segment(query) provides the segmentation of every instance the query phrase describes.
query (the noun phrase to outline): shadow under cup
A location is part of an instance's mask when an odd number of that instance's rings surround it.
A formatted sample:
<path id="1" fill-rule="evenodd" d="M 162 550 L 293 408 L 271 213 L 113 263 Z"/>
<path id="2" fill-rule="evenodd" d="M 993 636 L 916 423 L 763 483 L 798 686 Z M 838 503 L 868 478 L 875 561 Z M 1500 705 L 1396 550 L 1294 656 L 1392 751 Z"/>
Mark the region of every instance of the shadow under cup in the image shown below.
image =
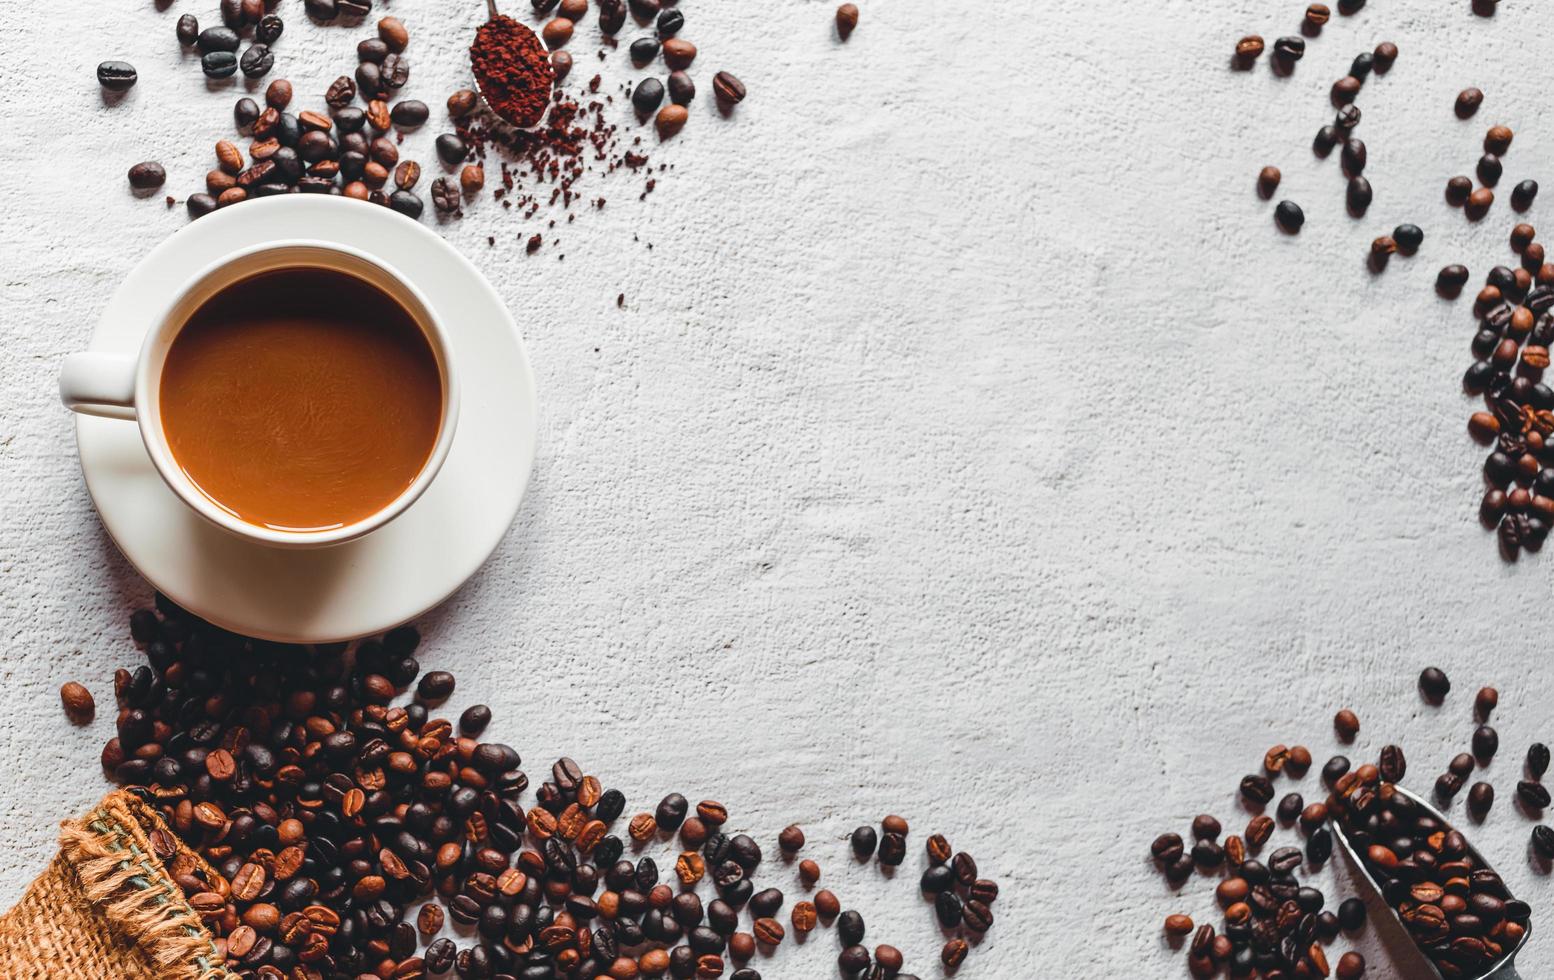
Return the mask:
<path id="1" fill-rule="evenodd" d="M 141 354 L 137 384 L 137 415 L 150 457 L 169 486 L 201 515 L 234 534 L 281 547 L 317 547 L 354 539 L 381 526 L 408 507 L 430 484 L 448 451 L 456 424 L 457 399 L 444 332 L 418 290 L 390 267 L 361 252 L 319 243 L 294 242 L 268 245 L 229 256 L 212 266 L 175 300 Z"/>

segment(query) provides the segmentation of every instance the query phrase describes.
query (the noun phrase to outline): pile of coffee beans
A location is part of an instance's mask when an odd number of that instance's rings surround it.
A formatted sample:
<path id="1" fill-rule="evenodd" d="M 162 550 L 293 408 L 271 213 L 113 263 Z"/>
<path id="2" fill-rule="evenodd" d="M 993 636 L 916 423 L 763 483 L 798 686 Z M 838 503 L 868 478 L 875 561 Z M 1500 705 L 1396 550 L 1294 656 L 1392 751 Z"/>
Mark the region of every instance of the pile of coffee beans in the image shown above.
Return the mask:
<path id="1" fill-rule="evenodd" d="M 1554 520 L 1554 457 L 1548 443 L 1554 432 L 1554 391 L 1542 380 L 1554 341 L 1554 263 L 1547 262 L 1533 226 L 1523 223 L 1511 229 L 1510 248 L 1519 255 L 1518 269 L 1499 264 L 1490 270 L 1473 306 L 1479 326 L 1470 346 L 1475 359 L 1462 378 L 1465 392 L 1483 399 L 1483 409 L 1472 414 L 1467 425 L 1472 438 L 1492 448 L 1482 467 L 1486 490 L 1480 502 L 1479 517 L 1486 527 L 1497 532 L 1501 555 L 1514 561 L 1522 550 L 1539 551 Z M 1455 266 L 1442 270 L 1440 289 L 1459 290 L 1468 277 L 1465 267 Z"/>
<path id="2" fill-rule="evenodd" d="M 261 106 L 253 97 L 241 97 L 233 109 L 238 136 L 251 138 L 246 156 L 218 148 L 218 166 L 207 175 L 205 189 L 185 199 L 191 218 L 253 198 L 296 192 L 342 195 L 384 205 L 416 219 L 426 210 L 419 188 L 420 164 L 399 165 L 402 136 L 430 121 L 431 109 L 422 101 L 398 97 L 410 78 L 409 30 L 399 17 L 379 18 L 374 35 L 357 43 L 355 70 L 329 84 L 317 111 L 293 112 L 291 82 L 272 83 Z M 493 195 L 503 206 L 531 219 L 550 209 L 570 210 L 581 198 L 573 187 L 587 172 L 648 171 L 641 198 L 652 192 L 665 165 L 650 169 L 640 136 L 627 138 L 607 115 L 615 96 L 601 93 L 603 76 L 593 75 L 574 98 L 563 91 L 574 60 L 566 49 L 589 10 L 589 0 L 533 0 L 535 17 L 550 18 L 537 28 L 549 49 L 556 94 L 540 126 L 516 131 L 487 113 L 473 89 L 459 90 L 447 99 L 450 131 L 437 138 L 437 157 L 451 172 L 429 179 L 428 191 L 437 214 L 455 217 L 487 186 L 487 147 L 502 149 L 501 180 Z M 648 0 L 598 0 L 599 58 L 604 61 L 631 19 L 650 30 L 627 46 L 633 70 L 641 72 L 660 60 L 669 74 L 618 86 L 624 100 L 667 141 L 685 127 L 698 88 L 690 72 L 699 52 L 683 35 L 687 19 L 677 3 Z M 194 13 L 177 18 L 176 42 L 198 53 L 207 78 L 226 79 L 240 71 L 251 81 L 267 76 L 275 66 L 274 47 L 287 26 L 262 0 L 222 0 L 219 25 L 203 28 Z M 374 9 L 371 0 L 309 0 L 305 8 L 313 22 L 358 25 Z M 139 78 L 132 65 L 109 60 L 98 67 L 98 83 L 114 93 L 128 90 Z M 745 86 L 731 73 L 719 71 L 710 88 L 725 115 L 747 96 Z M 130 169 L 130 184 L 140 192 L 162 187 L 167 174 L 157 161 L 145 161 Z M 838 30 L 848 34 L 857 22 L 857 8 L 849 4 L 837 11 Z M 518 241 L 545 241 L 544 237 L 520 232 Z M 587 203 L 602 209 L 606 199 L 598 196 Z"/>
<path id="3" fill-rule="evenodd" d="M 1383 773 L 1384 767 L 1367 764 L 1342 777 L 1333 788 L 1335 815 L 1345 829 L 1354 848 L 1409 934 L 1445 977 L 1475 977 L 1483 974 L 1519 945 L 1526 933 L 1531 910 L 1527 903 L 1513 898 L 1498 873 L 1484 866 L 1463 835 L 1403 793 Z"/>
<path id="4" fill-rule="evenodd" d="M 1461 833 L 1431 815 L 1398 790 L 1409 768 L 1401 746 L 1384 745 L 1375 762 L 1354 767 L 1348 757 L 1336 754 L 1320 767 L 1323 797 L 1310 802 L 1293 788 L 1278 799 L 1275 778 L 1303 779 L 1315 762 L 1306 746 L 1280 744 L 1264 752 L 1261 769 L 1240 779 L 1239 798 L 1253 814 L 1242 833 L 1223 837 L 1221 821 L 1206 813 L 1192 820 L 1190 844 L 1179 832 L 1164 832 L 1151 843 L 1151 860 L 1168 881 L 1179 887 L 1198 872 L 1220 875 L 1214 895 L 1224 914 L 1220 928 L 1177 911 L 1164 919 L 1165 934 L 1186 944 L 1190 975 L 1277 978 L 1330 976 L 1326 944 L 1366 926 L 1365 902 L 1348 897 L 1331 912 L 1321 891 L 1300 882 L 1300 867 L 1319 868 L 1329 860 L 1335 843 L 1330 821 L 1338 820 L 1404 926 L 1446 977 L 1473 977 L 1518 943 L 1526 928 L 1530 907 L 1512 898 L 1499 877 L 1478 858 Z M 1501 742 L 1490 721 L 1501 699 L 1495 687 L 1483 687 L 1473 697 L 1470 749 L 1455 756 L 1434 787 L 1437 802 L 1446 809 L 1478 767 L 1489 765 Z M 1524 812 L 1535 818 L 1551 805 L 1551 794 L 1541 781 L 1550 764 L 1550 748 L 1538 742 L 1527 751 L 1525 774 L 1515 787 Z M 1424 702 L 1438 708 L 1448 703 L 1453 684 L 1443 671 L 1431 666 L 1420 673 L 1417 686 Z M 1481 779 L 1468 792 L 1467 813 L 1481 821 L 1495 802 L 1494 786 Z M 1531 832 L 1531 851 L 1544 868 L 1554 857 L 1554 829 L 1538 824 Z M 1359 716 L 1348 708 L 1336 712 L 1332 726 L 1340 742 L 1352 743 L 1362 730 Z M 1352 950 L 1339 957 L 1330 974 L 1352 980 L 1365 974 L 1365 959 Z M 1301 835 L 1305 845 L 1276 846 L 1264 860 L 1258 857 L 1281 827 Z"/>
<path id="5" fill-rule="evenodd" d="M 117 733 L 102 750 L 103 769 L 158 809 L 173 832 L 216 869 L 212 876 L 178 852 L 172 834 L 153 837 L 157 852 L 215 937 L 229 970 L 253 980 L 401 980 L 454 973 L 463 980 L 587 980 L 657 976 L 760 980 L 753 956 L 783 944 L 788 928 L 777 917 L 787 898 L 781 890 L 756 884 L 766 858 L 754 837 L 732 831 L 728 808 L 670 792 L 652 808 L 629 816 L 626 796 L 564 757 L 533 787 L 514 748 L 484 738 L 493 718 L 489 707 L 473 704 L 454 721 L 434 714 L 456 690 L 453 674 L 420 669 L 417 632 L 404 627 L 357 645 L 293 646 L 246 639 L 202 622 L 159 596 L 156 610 L 137 610 L 129 626 L 148 663 L 116 672 Z M 980 877 L 975 861 L 936 834 L 928 839 L 922 885 L 946 928 L 979 935 L 991 926 L 997 883 Z M 899 948 L 864 945 L 865 921 L 827 889 L 791 908 L 789 924 L 800 935 L 833 923 L 843 946 L 837 962 L 845 977 L 912 980 Z M 908 821 L 892 815 L 853 834 L 854 853 L 878 852 L 882 866 L 905 861 Z M 67 684 L 61 700 L 73 719 L 85 716 L 91 695 Z M 644 847 L 677 839 L 681 851 L 664 873 Z M 777 837 L 778 848 L 791 858 L 806 845 L 803 828 L 791 825 Z M 941 954 L 946 965 L 959 966 L 969 946 L 957 931 Z M 806 888 L 820 879 L 820 865 L 806 858 L 799 871 Z M 468 941 L 439 936 L 450 917 Z"/>

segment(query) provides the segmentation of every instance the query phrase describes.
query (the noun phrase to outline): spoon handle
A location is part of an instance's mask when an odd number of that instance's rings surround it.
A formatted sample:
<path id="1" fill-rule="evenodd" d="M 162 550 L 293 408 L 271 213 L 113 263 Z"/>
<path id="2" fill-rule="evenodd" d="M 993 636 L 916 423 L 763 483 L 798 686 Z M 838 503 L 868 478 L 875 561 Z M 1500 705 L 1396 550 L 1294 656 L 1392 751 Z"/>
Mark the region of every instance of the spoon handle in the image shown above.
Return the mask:
<path id="1" fill-rule="evenodd" d="M 490 19 L 495 20 L 499 15 L 496 5 L 495 0 L 486 0 Z"/>

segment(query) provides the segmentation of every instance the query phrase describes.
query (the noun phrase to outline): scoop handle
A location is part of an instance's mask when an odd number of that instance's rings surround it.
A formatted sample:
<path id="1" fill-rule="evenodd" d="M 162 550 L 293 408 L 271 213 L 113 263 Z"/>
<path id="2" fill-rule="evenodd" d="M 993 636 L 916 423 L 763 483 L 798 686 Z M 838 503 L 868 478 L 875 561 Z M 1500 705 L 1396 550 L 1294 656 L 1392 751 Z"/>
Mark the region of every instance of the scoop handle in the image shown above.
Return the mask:
<path id="1" fill-rule="evenodd" d="M 495 20 L 499 15 L 496 5 L 495 0 L 486 0 L 489 16 L 490 19 Z"/>

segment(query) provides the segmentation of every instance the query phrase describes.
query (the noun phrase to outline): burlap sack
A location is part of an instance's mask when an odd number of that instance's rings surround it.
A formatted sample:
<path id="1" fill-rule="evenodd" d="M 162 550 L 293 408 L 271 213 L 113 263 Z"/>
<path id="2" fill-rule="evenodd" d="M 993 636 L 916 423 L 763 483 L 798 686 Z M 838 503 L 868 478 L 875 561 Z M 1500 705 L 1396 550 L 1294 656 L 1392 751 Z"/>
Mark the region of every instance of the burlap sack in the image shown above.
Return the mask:
<path id="1" fill-rule="evenodd" d="M 62 823 L 59 851 L 45 872 L 34 881 L 16 906 L 0 918 L 0 977 L 13 980 L 237 980 L 221 963 L 211 932 L 206 930 L 150 844 L 150 834 L 167 830 L 156 812 L 131 793 L 116 790 L 79 820 Z"/>

